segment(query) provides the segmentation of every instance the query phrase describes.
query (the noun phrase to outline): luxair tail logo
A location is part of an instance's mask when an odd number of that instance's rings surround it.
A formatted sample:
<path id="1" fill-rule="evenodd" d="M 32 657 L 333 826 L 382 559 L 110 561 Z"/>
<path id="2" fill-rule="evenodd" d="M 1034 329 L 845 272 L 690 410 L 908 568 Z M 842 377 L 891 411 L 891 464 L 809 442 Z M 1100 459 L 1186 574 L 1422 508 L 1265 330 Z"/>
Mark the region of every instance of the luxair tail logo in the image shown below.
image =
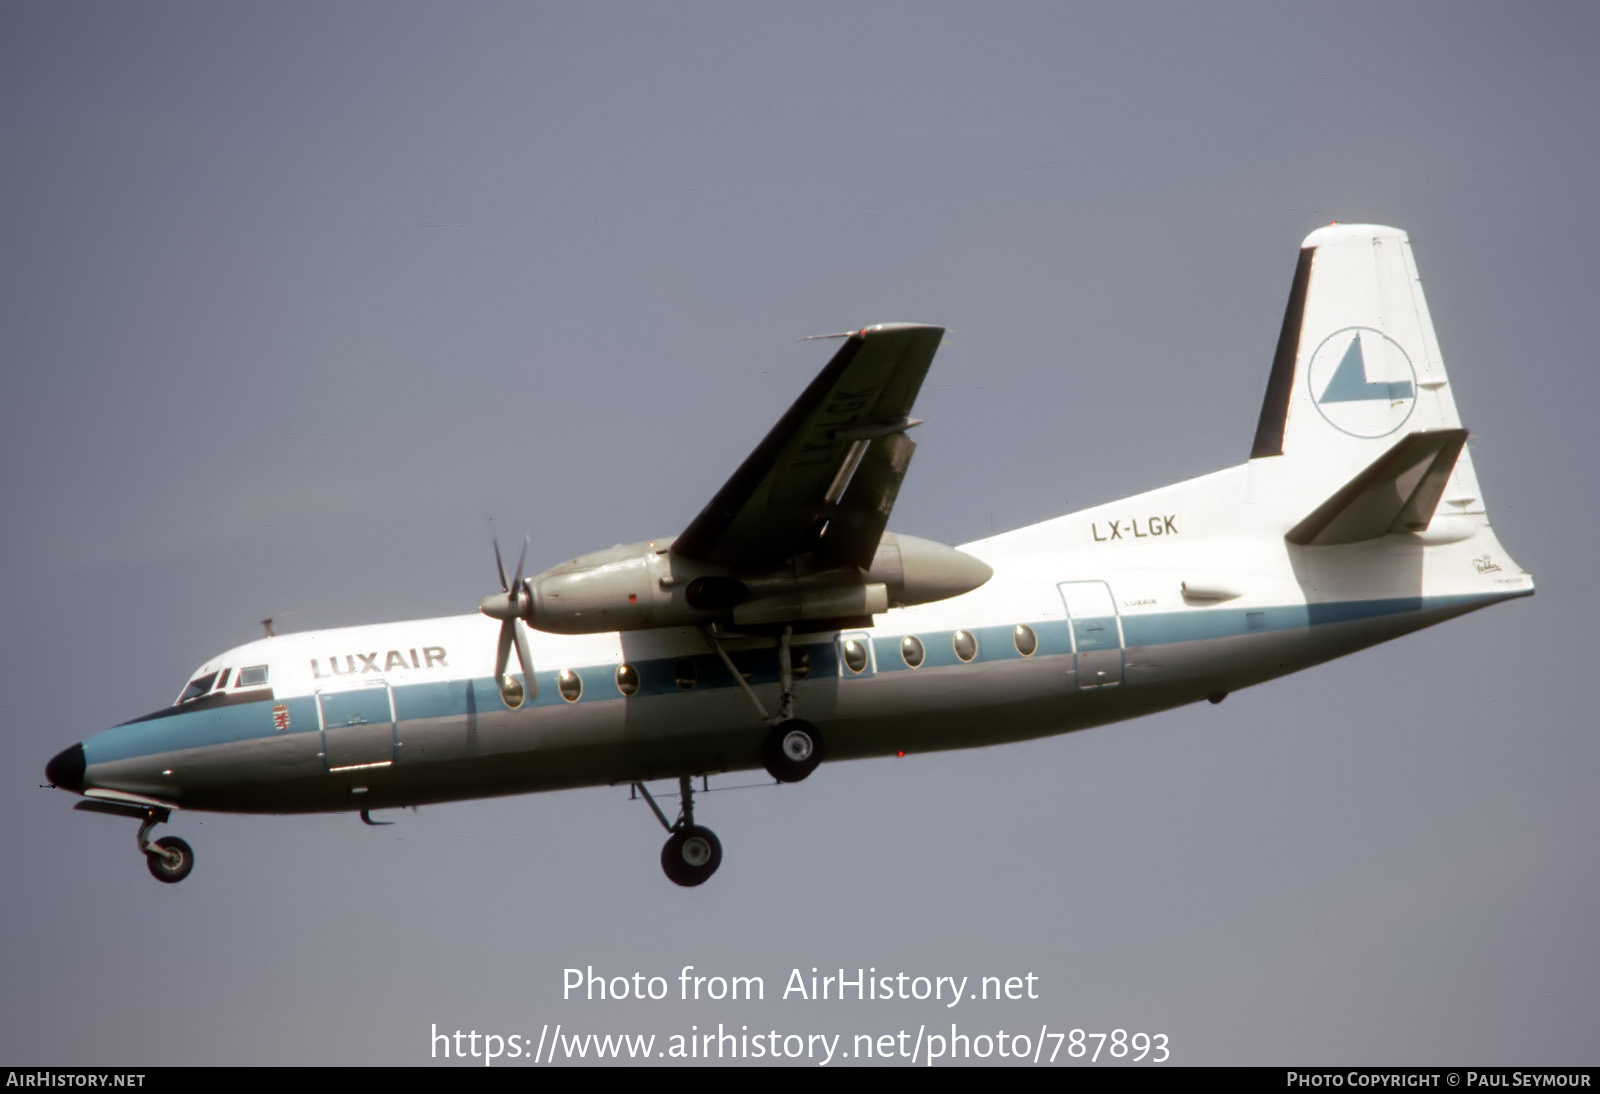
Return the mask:
<path id="1" fill-rule="evenodd" d="M 1314 351 L 1308 370 L 1308 386 L 1319 412 L 1333 427 L 1358 438 L 1378 438 L 1393 433 L 1405 423 L 1414 409 L 1416 398 L 1416 377 L 1413 365 L 1399 345 L 1377 330 L 1363 327 L 1346 328 L 1327 337 Z"/>

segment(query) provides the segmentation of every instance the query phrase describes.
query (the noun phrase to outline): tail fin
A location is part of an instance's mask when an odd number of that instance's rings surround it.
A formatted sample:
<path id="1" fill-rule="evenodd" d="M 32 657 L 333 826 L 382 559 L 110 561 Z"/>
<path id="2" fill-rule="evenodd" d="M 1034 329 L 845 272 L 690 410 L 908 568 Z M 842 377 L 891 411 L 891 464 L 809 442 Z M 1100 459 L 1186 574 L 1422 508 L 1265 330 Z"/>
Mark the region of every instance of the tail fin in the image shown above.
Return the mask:
<path id="1" fill-rule="evenodd" d="M 1342 481 L 1371 466 L 1410 434 L 1461 430 L 1460 422 L 1406 232 L 1392 227 L 1336 224 L 1313 231 L 1303 242 L 1250 458 L 1315 461 L 1319 476 Z M 1463 446 L 1443 487 L 1440 514 L 1460 515 L 1485 512 L 1469 453 Z"/>

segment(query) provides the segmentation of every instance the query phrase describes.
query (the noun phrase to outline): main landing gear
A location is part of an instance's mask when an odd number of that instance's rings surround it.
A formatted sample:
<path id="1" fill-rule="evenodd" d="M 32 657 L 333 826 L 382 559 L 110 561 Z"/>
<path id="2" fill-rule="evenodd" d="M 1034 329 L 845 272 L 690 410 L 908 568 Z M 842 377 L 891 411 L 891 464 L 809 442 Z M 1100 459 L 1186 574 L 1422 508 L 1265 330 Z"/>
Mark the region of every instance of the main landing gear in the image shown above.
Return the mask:
<path id="1" fill-rule="evenodd" d="M 702 627 L 703 635 L 769 728 L 762 742 L 762 759 L 767 772 L 780 783 L 801 782 L 815 770 L 824 756 L 823 738 L 814 724 L 794 716 L 793 671 L 791 660 L 792 626 L 785 626 L 779 639 L 778 657 L 780 689 L 778 711 L 770 714 L 709 626 Z M 679 777 L 681 808 L 677 820 L 670 822 L 642 782 L 634 782 L 631 787 L 646 801 L 669 836 L 661 851 L 662 868 L 668 878 L 682 887 L 700 886 L 716 872 L 723 858 L 720 841 L 711 830 L 694 823 L 692 780 L 687 774 Z"/>
<path id="2" fill-rule="evenodd" d="M 769 713 L 709 627 L 702 627 L 707 642 L 718 655 L 764 721 L 771 727 L 762 743 L 762 756 L 765 768 L 776 781 L 786 783 L 799 782 L 811 774 L 824 758 L 823 738 L 815 725 L 794 716 L 793 673 L 791 654 L 792 626 L 786 625 L 781 634 L 778 653 L 780 693 L 777 713 Z"/>
<path id="3" fill-rule="evenodd" d="M 822 758 L 822 739 L 815 726 L 801 719 L 789 719 L 772 728 L 763 742 L 763 758 L 767 772 L 778 782 L 790 783 L 802 781 L 817 767 Z"/>
<path id="4" fill-rule="evenodd" d="M 148 869 L 152 876 L 163 883 L 174 884 L 186 878 L 193 869 L 195 859 L 193 851 L 187 842 L 177 837 L 166 837 L 151 843 L 148 838 L 151 831 L 157 824 L 165 823 L 171 814 L 165 809 L 149 808 L 143 815 L 143 823 L 138 831 L 137 842 L 140 849 L 145 855 Z"/>
<path id="5" fill-rule="evenodd" d="M 701 885 L 714 874 L 721 863 L 722 850 L 719 838 L 709 829 L 695 824 L 693 817 L 693 792 L 691 778 L 686 775 L 679 778 L 682 805 L 677 821 L 670 823 L 642 782 L 633 783 L 634 789 L 643 796 L 669 835 L 661 851 L 661 863 L 667 877 L 679 886 L 691 887 Z"/>

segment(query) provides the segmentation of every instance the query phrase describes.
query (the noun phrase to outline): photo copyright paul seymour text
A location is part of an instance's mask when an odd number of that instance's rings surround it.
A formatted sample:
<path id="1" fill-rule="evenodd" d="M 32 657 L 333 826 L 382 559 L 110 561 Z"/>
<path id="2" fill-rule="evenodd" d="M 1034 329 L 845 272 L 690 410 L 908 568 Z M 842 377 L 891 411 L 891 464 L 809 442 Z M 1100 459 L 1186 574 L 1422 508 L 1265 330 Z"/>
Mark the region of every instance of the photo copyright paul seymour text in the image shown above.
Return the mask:
<path id="1" fill-rule="evenodd" d="M 1591 1087 L 1591 1075 L 1585 1071 L 1569 1069 L 1534 1070 L 1508 1068 L 1495 1070 L 1387 1071 L 1379 1069 L 1364 1069 L 1347 1071 L 1288 1071 L 1285 1085 L 1291 1088 L 1329 1088 L 1334 1087 L 1367 1088 L 1410 1087 L 1482 1089 L 1489 1088 Z"/>

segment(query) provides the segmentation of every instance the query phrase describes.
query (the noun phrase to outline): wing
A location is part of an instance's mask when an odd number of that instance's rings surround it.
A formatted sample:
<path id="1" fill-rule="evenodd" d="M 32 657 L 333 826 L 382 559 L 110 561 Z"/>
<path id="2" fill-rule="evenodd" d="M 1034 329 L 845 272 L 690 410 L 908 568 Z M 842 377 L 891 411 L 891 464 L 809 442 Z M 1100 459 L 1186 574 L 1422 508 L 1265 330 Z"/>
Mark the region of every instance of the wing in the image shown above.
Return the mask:
<path id="1" fill-rule="evenodd" d="M 944 332 L 942 328 L 915 324 L 882 324 L 851 334 L 837 353 L 722 488 L 676 540 L 671 550 L 687 559 L 754 567 L 773 565 L 812 551 L 826 561 L 869 567 L 915 447 L 903 432 L 917 423 L 908 416 Z"/>

